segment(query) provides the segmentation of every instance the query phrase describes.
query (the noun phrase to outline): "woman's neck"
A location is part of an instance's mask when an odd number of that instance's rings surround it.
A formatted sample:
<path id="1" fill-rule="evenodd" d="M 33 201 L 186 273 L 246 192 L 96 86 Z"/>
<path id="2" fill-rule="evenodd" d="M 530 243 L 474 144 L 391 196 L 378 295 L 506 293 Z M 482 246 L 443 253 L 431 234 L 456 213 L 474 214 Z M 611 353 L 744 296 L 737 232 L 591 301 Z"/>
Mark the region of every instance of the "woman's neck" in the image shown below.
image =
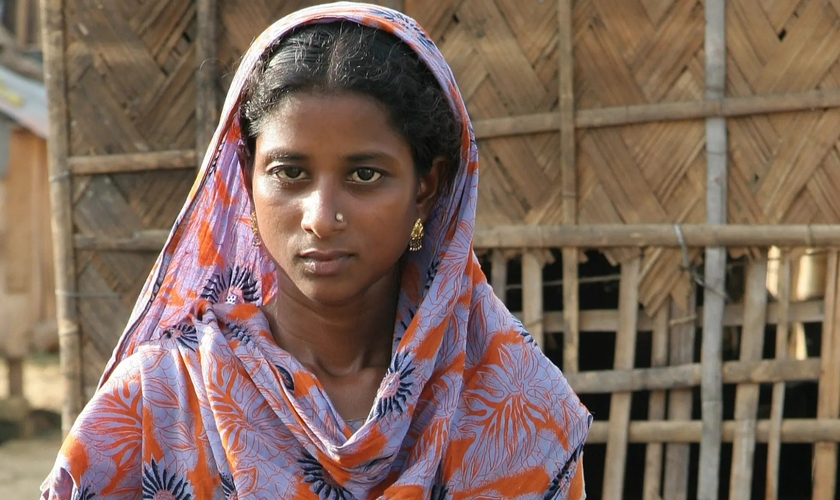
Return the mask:
<path id="1" fill-rule="evenodd" d="M 341 305 L 326 305 L 313 302 L 306 297 L 287 279 L 279 278 L 278 292 L 274 299 L 262 308 L 268 319 L 274 339 L 280 346 L 317 375 L 322 374 L 337 378 L 354 375 L 366 369 L 387 367 L 390 361 L 399 288 L 399 274 L 395 268 L 392 274 L 381 280 L 361 295 Z"/>

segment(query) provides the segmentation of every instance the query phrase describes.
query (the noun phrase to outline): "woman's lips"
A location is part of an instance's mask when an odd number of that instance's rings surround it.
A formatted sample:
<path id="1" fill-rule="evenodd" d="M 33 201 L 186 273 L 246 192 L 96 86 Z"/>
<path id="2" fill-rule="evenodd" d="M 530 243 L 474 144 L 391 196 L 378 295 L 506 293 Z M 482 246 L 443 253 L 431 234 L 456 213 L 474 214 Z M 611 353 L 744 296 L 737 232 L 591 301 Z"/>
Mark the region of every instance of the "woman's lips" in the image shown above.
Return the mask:
<path id="1" fill-rule="evenodd" d="M 341 273 L 348 265 L 352 256 L 350 252 L 339 250 L 308 250 L 298 254 L 307 273 L 317 276 L 333 276 Z"/>

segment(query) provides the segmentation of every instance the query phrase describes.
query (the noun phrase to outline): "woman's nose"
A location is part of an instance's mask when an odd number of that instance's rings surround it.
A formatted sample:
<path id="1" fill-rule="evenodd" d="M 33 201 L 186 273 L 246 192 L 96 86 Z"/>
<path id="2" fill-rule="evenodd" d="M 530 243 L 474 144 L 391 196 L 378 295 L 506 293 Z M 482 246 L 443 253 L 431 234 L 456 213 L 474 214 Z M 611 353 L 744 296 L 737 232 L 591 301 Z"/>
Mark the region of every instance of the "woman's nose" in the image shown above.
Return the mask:
<path id="1" fill-rule="evenodd" d="M 337 231 L 343 224 L 336 218 L 337 208 L 336 189 L 326 186 L 316 186 L 303 201 L 303 211 L 301 221 L 301 226 L 304 231 L 311 233 L 320 238 L 324 238 Z"/>

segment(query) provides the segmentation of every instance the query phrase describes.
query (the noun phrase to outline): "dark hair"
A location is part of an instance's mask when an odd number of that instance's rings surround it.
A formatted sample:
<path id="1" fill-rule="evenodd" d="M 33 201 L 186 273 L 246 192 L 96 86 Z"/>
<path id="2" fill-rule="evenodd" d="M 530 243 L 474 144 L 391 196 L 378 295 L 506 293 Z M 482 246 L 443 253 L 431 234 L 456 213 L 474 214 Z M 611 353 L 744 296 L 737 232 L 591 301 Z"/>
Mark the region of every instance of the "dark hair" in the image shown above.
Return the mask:
<path id="1" fill-rule="evenodd" d="M 430 70 L 409 46 L 390 33 L 350 22 L 306 25 L 281 39 L 254 70 L 246 83 L 240 110 L 242 133 L 251 153 L 267 117 L 284 97 L 294 92 L 353 92 L 374 98 L 386 108 L 393 128 L 404 136 L 410 147 L 416 171 L 420 176 L 428 173 L 435 158 L 442 156 L 447 159 L 448 171 L 443 174 L 444 187 L 449 184 L 460 162 L 461 125 L 451 108 L 444 92 Z"/>

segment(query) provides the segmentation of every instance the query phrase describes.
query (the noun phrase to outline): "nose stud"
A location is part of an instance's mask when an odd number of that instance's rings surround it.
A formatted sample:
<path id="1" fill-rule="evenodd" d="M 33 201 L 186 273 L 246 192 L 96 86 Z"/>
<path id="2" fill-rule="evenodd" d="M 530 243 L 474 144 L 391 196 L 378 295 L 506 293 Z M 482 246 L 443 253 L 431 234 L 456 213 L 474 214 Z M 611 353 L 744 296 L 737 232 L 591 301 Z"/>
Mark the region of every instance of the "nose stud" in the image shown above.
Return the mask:
<path id="1" fill-rule="evenodd" d="M 335 220 L 338 222 L 344 222 L 345 219 L 343 214 L 339 212 L 335 214 Z"/>

